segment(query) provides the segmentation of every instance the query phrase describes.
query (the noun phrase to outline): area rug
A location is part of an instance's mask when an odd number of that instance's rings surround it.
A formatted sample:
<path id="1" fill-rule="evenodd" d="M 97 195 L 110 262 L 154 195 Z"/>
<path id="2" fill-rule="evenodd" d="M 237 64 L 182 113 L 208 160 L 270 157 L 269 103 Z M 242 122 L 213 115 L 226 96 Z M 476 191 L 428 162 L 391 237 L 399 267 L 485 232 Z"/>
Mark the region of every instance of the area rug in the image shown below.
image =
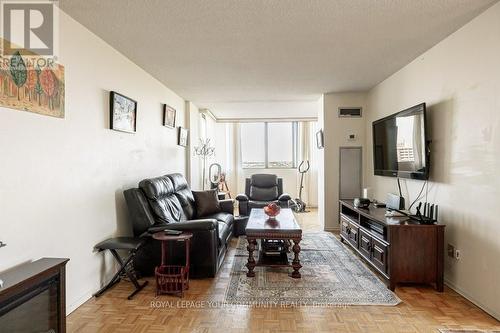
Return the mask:
<path id="1" fill-rule="evenodd" d="M 225 302 L 231 304 L 259 305 L 264 306 L 319 306 L 376 305 L 394 306 L 402 301 L 392 292 L 362 263 L 360 259 L 349 250 L 331 233 L 323 232 L 303 233 L 300 256 L 302 267 L 300 271 L 302 275 L 302 279 L 294 279 L 288 276 L 291 268 L 255 267 L 256 276 L 252 278 L 246 276 L 247 270 L 246 266 L 248 255 L 246 248 L 247 242 L 244 236 L 239 238 L 233 265 L 230 275 L 230 281 L 225 294 Z M 289 254 L 290 260 L 293 254 Z"/>

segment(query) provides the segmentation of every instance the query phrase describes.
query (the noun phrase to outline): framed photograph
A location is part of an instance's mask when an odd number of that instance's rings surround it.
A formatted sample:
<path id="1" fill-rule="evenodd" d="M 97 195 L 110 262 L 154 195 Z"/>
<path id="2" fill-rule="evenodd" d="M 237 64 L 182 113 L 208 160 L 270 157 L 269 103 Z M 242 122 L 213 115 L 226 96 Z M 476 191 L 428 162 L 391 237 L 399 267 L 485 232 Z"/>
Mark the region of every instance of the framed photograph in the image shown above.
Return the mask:
<path id="1" fill-rule="evenodd" d="M 188 143 L 188 129 L 180 127 L 178 129 L 178 145 L 185 147 L 187 147 Z"/>
<path id="2" fill-rule="evenodd" d="M 166 104 L 163 104 L 163 126 L 170 128 L 175 128 L 176 110 Z"/>
<path id="3" fill-rule="evenodd" d="M 316 134 L 317 148 L 320 149 L 324 148 L 324 136 L 323 131 L 321 128 Z"/>
<path id="4" fill-rule="evenodd" d="M 137 102 L 130 98 L 113 91 L 110 91 L 110 129 L 130 133 L 136 133 L 137 108 Z"/>

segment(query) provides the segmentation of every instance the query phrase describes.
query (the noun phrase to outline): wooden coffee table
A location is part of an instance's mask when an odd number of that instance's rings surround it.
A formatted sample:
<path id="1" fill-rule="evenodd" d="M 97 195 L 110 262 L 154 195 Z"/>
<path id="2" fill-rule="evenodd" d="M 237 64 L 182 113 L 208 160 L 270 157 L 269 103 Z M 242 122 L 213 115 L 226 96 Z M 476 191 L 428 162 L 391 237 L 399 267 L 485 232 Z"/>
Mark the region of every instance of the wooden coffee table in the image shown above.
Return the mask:
<path id="1" fill-rule="evenodd" d="M 302 238 L 302 231 L 295 218 L 291 209 L 287 208 L 282 208 L 279 215 L 275 219 L 271 219 L 265 214 L 263 209 L 252 208 L 245 231 L 248 243 L 247 249 L 248 251 L 248 261 L 246 267 L 248 268 L 247 277 L 255 277 L 254 267 L 258 266 L 285 267 L 292 267 L 294 271 L 290 274 L 294 278 L 302 278 L 299 271 L 302 266 L 299 259 L 299 254 L 301 249 L 299 244 Z M 285 262 L 266 260 L 261 252 L 257 263 L 253 254 L 256 249 L 257 243 L 257 239 L 276 240 L 282 240 L 286 242 L 292 240 L 294 244 L 292 250 L 294 253 L 294 259 L 290 265 L 285 255 Z"/>

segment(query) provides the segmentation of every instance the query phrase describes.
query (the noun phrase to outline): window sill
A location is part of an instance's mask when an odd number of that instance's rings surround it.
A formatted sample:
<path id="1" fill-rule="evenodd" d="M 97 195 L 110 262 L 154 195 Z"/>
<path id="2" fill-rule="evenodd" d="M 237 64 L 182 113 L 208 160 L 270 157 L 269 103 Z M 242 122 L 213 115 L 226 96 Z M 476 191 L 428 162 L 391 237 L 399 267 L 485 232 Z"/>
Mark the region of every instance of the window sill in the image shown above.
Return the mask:
<path id="1" fill-rule="evenodd" d="M 243 170 L 295 170 L 298 168 L 296 167 L 242 167 Z"/>

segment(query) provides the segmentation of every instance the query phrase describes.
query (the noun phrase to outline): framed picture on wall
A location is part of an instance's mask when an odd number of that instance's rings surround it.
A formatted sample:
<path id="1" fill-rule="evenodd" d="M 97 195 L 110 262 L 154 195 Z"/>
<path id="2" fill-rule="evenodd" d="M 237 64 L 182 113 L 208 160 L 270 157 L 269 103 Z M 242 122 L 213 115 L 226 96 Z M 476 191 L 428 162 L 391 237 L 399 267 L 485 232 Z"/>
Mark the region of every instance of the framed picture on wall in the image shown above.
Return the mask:
<path id="1" fill-rule="evenodd" d="M 163 104 L 163 126 L 170 128 L 175 128 L 176 112 L 176 110 L 166 104 Z"/>
<path id="2" fill-rule="evenodd" d="M 324 148 L 324 136 L 323 131 L 321 128 L 316 134 L 317 148 L 320 149 Z"/>
<path id="3" fill-rule="evenodd" d="M 178 127 L 178 145 L 185 147 L 187 147 L 188 143 L 188 129 L 182 127 Z"/>
<path id="4" fill-rule="evenodd" d="M 136 133 L 137 111 L 137 103 L 135 100 L 113 91 L 110 91 L 110 129 L 130 133 Z"/>

